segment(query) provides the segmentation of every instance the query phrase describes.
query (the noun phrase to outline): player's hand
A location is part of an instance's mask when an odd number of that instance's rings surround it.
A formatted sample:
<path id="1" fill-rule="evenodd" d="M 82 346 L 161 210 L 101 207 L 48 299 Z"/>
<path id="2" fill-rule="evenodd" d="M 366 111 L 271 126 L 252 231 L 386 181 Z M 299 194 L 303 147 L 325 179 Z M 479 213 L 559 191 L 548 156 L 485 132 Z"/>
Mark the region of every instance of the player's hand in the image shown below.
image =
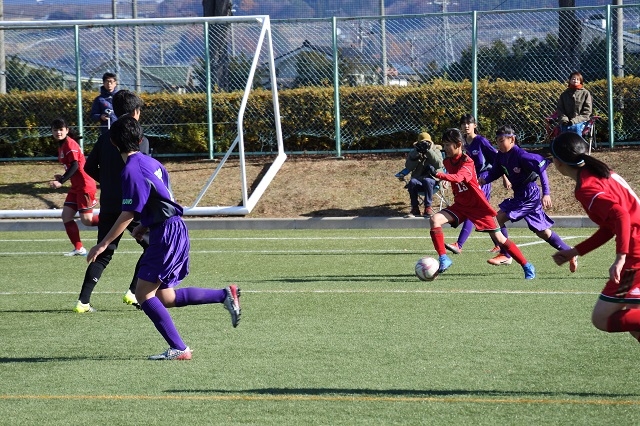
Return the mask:
<path id="1" fill-rule="evenodd" d="M 559 266 L 567 262 L 573 258 L 579 255 L 576 249 L 575 248 L 571 248 L 571 249 L 564 250 L 560 250 L 556 252 L 552 255 L 552 258 L 557 265 Z"/>
<path id="2" fill-rule="evenodd" d="M 87 263 L 91 263 L 95 261 L 98 255 L 105 251 L 106 247 L 105 247 L 101 245 L 96 245 L 91 248 L 87 254 Z"/>
<path id="3" fill-rule="evenodd" d="M 612 265 L 609 270 L 609 277 L 614 283 L 619 284 L 622 271 L 626 258 L 626 254 L 617 254 L 615 262 Z"/>
<path id="4" fill-rule="evenodd" d="M 63 185 L 57 180 L 53 180 L 49 182 L 49 186 L 52 188 L 57 189 L 61 187 Z"/>
<path id="5" fill-rule="evenodd" d="M 542 205 L 545 210 L 547 210 L 551 208 L 552 207 L 552 203 L 550 195 L 544 195 L 542 198 Z"/>
<path id="6" fill-rule="evenodd" d="M 139 224 L 131 231 L 131 235 L 138 241 L 142 240 L 143 236 L 147 232 L 148 228 L 140 224 Z"/>
<path id="7" fill-rule="evenodd" d="M 504 174 L 502 177 L 503 185 L 503 187 L 508 190 L 511 190 L 512 186 L 510 181 Z"/>

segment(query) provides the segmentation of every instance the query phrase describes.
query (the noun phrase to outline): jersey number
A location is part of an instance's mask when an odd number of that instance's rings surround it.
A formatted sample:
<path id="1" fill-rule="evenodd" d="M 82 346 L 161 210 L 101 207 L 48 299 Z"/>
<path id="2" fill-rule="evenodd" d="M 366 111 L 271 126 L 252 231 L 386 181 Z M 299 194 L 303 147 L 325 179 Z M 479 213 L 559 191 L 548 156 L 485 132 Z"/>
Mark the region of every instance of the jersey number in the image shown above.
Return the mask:
<path id="1" fill-rule="evenodd" d="M 455 182 L 456 185 L 458 190 L 456 191 L 459 192 L 463 192 L 468 190 L 468 188 L 464 182 Z"/>

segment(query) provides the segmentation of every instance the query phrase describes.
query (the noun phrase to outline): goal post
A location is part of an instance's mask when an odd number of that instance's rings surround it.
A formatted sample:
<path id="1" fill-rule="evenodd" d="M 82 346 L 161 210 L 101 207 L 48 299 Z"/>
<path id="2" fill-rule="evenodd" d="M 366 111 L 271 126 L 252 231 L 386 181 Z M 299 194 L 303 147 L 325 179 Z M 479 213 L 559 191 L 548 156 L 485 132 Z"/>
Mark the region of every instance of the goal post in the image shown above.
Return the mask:
<path id="1" fill-rule="evenodd" d="M 168 18 L 72 21 L 59 21 L 54 24 L 61 27 L 70 26 L 89 29 L 97 25 L 127 26 L 176 25 L 202 25 L 204 30 L 204 62 L 207 88 L 206 93 L 206 119 L 208 126 L 209 140 L 213 141 L 212 92 L 212 80 L 219 70 L 212 70 L 209 56 L 209 43 L 214 42 L 225 51 L 235 54 L 237 49 L 244 47 L 242 54 L 251 59 L 250 64 L 237 114 L 235 129 L 236 134 L 226 153 L 219 162 L 192 205 L 184 208 L 184 216 L 244 216 L 250 214 L 284 163 L 287 157 L 284 151 L 273 45 L 272 30 L 269 15 L 241 16 L 198 18 Z M 259 181 L 252 186 L 253 190 L 249 194 L 249 187 L 247 183 L 247 167 L 245 155 L 245 121 L 256 119 L 246 115 L 258 70 L 262 70 L 259 75 L 265 89 L 271 91 L 271 111 L 267 111 L 268 120 L 261 117 L 268 127 L 269 136 L 275 139 L 275 158 Z M 240 202 L 235 205 L 223 206 L 201 206 L 203 198 L 214 182 L 220 171 L 232 154 L 237 154 L 240 171 L 239 194 Z M 39 218 L 60 218 L 60 209 L 36 209 L 34 210 L 0 210 L 0 219 Z M 230 42 L 226 34 L 222 40 L 208 40 L 209 28 L 214 25 L 230 29 Z M 36 28 L 43 23 L 25 22 L 16 27 Z M 243 30 L 241 34 L 234 34 L 234 25 Z M 225 63 L 217 62 L 219 68 Z M 273 154 L 268 154 L 271 159 Z"/>

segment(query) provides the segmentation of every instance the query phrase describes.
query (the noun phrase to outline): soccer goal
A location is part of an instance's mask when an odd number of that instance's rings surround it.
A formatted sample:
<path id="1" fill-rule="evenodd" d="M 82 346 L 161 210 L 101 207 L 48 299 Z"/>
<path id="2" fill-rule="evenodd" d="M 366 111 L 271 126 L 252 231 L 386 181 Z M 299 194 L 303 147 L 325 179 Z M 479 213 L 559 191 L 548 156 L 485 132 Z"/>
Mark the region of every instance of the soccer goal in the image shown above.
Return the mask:
<path id="1" fill-rule="evenodd" d="M 202 57 L 203 71 L 200 84 L 205 85 L 206 106 L 202 107 L 202 117 L 193 118 L 201 123 L 206 122 L 210 150 L 209 154 L 212 159 L 214 146 L 230 146 L 226 152 L 212 169 L 212 173 L 201 189 L 193 204 L 185 207 L 184 214 L 192 216 L 210 216 L 223 215 L 244 216 L 252 211 L 286 160 L 283 143 L 270 18 L 266 16 L 238 16 L 206 18 L 124 19 L 113 20 L 59 21 L 45 23 L 62 28 L 74 28 L 86 35 L 82 40 L 91 38 L 93 29 L 99 27 L 108 28 L 114 32 L 116 28 L 124 27 L 122 34 L 135 34 L 139 38 L 130 40 L 120 37 L 119 60 L 125 63 L 129 56 L 136 56 L 136 49 L 158 45 L 151 42 L 161 34 L 165 37 L 178 33 L 175 38 L 184 39 L 188 34 L 192 51 L 176 51 L 175 56 L 183 55 L 183 59 Z M 263 146 L 268 145 L 269 155 L 261 156 L 270 160 L 268 166 L 249 186 L 245 153 L 245 142 L 247 123 L 251 123 L 251 140 L 258 140 Z M 226 193 L 234 191 L 230 206 L 216 200 L 214 196 L 206 196 L 230 158 L 238 159 L 239 179 L 233 178 L 238 186 L 223 188 Z M 60 209 L 38 209 L 34 210 L 0 210 L 0 219 L 35 218 L 51 218 L 60 216 Z M 227 119 L 225 123 L 217 123 L 213 113 L 213 106 L 226 101 L 227 114 L 237 118 L 234 123 Z M 42 27 L 43 22 L 9 22 L 5 31 L 11 31 L 12 27 L 35 29 Z M 213 134 L 223 134 L 225 138 L 222 144 L 215 140 Z M 253 88 L 260 87 L 259 96 Z M 225 96 L 233 92 L 239 96 Z M 175 197 L 180 199 L 180 193 L 174 193 Z"/>

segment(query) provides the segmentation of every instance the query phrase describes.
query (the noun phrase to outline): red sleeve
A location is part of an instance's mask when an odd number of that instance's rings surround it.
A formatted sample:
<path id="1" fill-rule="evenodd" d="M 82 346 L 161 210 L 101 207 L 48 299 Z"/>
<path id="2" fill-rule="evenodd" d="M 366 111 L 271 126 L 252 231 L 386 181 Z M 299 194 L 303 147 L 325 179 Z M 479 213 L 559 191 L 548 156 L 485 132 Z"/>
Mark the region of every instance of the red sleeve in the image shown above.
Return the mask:
<path id="1" fill-rule="evenodd" d="M 458 182 L 471 181 L 473 177 L 473 172 L 472 167 L 474 167 L 472 162 L 465 162 L 455 174 L 453 174 L 438 172 L 435 177 L 438 179 L 443 180 L 450 182 Z"/>
<path id="2" fill-rule="evenodd" d="M 613 227 L 602 226 L 589 238 L 575 247 L 578 251 L 580 255 L 584 255 L 608 242 L 615 234 L 616 238 L 616 253 L 621 254 L 627 254 L 629 250 L 631 222 L 629 212 L 618 204 L 607 203 L 608 214 L 603 218 L 603 222 Z"/>

